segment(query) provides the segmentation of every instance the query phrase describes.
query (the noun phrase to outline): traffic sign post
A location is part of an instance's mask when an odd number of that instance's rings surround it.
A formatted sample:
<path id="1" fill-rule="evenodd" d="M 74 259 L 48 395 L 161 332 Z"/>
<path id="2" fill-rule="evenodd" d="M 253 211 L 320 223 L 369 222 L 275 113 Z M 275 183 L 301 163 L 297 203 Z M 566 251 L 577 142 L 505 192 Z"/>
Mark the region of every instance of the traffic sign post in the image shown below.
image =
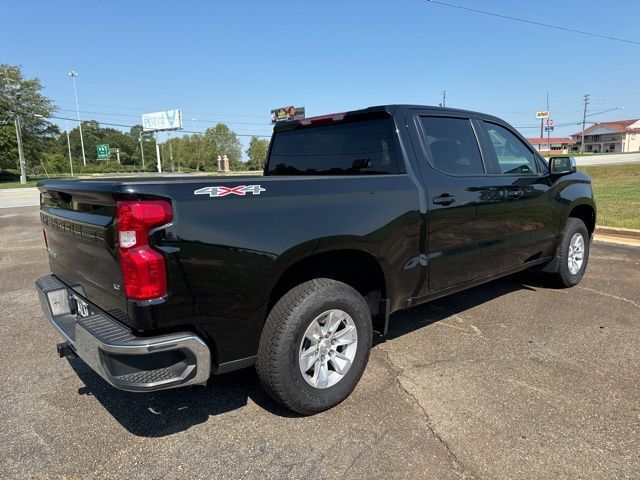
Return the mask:
<path id="1" fill-rule="evenodd" d="M 547 127 L 553 127 L 554 122 L 553 121 L 551 118 L 548 118 L 546 123 L 547 125 Z"/>
<path id="2" fill-rule="evenodd" d="M 97 158 L 100 159 L 108 159 L 110 156 L 110 148 L 108 144 L 98 144 L 97 147 Z"/>

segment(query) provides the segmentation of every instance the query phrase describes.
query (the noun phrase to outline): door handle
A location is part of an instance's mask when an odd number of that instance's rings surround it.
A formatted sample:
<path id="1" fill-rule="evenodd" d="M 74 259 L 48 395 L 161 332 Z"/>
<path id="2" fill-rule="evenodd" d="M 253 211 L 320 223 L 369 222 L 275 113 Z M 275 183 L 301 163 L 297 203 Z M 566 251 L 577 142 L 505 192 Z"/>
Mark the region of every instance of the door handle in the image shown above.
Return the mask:
<path id="1" fill-rule="evenodd" d="M 524 193 L 522 189 L 518 188 L 516 189 L 511 189 L 507 191 L 507 194 L 508 198 L 517 199 L 523 197 Z"/>
<path id="2" fill-rule="evenodd" d="M 448 205 L 454 202 L 455 200 L 455 196 L 447 193 L 445 193 L 440 196 L 436 197 L 433 198 L 433 203 L 439 205 Z"/>

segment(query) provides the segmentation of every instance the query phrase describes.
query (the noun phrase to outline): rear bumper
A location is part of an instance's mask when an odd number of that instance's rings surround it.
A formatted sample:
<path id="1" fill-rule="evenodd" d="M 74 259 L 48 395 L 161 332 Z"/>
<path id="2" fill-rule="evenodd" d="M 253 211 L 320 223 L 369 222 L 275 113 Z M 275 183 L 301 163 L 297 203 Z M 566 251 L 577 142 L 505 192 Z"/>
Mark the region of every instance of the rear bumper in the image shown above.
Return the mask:
<path id="1" fill-rule="evenodd" d="M 77 355 L 98 374 L 114 387 L 129 391 L 153 391 L 189 385 L 206 384 L 211 370 L 211 358 L 209 348 L 201 338 L 190 332 L 184 332 L 153 337 L 137 337 L 127 328 L 87 301 L 84 318 L 77 315 L 77 295 L 53 275 L 37 279 L 36 286 L 43 310 L 53 325 Z"/>

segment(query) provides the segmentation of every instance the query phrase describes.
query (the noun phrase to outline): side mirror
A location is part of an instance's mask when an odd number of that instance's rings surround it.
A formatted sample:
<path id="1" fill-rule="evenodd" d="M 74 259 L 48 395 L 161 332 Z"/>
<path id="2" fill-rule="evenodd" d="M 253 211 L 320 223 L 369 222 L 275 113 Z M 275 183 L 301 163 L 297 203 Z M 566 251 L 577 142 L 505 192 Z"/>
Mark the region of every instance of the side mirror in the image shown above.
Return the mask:
<path id="1" fill-rule="evenodd" d="M 577 172 L 576 171 L 576 161 L 574 157 L 551 157 L 549 161 L 550 171 L 551 175 L 563 175 Z"/>

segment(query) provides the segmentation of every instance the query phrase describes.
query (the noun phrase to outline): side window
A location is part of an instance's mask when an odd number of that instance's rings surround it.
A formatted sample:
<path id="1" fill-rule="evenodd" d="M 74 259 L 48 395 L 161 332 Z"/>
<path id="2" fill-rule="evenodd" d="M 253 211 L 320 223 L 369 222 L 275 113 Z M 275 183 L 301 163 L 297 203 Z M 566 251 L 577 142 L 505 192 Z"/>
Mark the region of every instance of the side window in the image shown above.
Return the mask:
<path id="1" fill-rule="evenodd" d="M 420 117 L 433 167 L 444 173 L 455 175 L 473 175 L 484 174 L 484 168 L 476 138 L 468 119 L 440 117 Z"/>
<path id="2" fill-rule="evenodd" d="M 538 171 L 536 164 L 535 155 L 522 141 L 511 132 L 505 128 L 496 124 L 483 122 L 487 135 L 493 148 L 502 174 L 536 174 Z"/>

